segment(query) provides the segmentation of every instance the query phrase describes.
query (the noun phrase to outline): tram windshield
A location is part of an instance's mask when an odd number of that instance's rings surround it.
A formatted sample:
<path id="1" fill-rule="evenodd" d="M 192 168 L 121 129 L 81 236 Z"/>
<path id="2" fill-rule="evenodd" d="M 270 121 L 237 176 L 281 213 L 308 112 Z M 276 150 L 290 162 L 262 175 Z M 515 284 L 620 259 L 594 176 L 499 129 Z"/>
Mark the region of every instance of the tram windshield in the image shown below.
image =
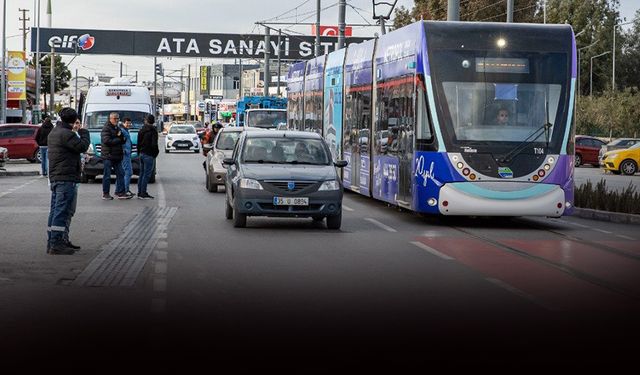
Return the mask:
<path id="1" fill-rule="evenodd" d="M 440 105 L 439 110 L 446 141 L 453 148 L 472 146 L 508 148 L 521 142 L 544 144 L 548 152 L 558 152 L 567 126 L 569 73 L 566 54 L 550 52 L 509 52 L 445 50 L 435 54 L 433 67 Z"/>
<path id="2" fill-rule="evenodd" d="M 548 122 L 553 126 L 555 121 L 560 101 L 561 85 L 557 84 L 500 83 L 482 82 L 443 82 L 444 93 L 451 118 L 452 127 L 457 139 L 463 141 L 510 141 L 517 142 L 527 138 L 544 124 Z M 543 133 L 539 132 L 539 136 L 533 139 L 544 140 Z"/>

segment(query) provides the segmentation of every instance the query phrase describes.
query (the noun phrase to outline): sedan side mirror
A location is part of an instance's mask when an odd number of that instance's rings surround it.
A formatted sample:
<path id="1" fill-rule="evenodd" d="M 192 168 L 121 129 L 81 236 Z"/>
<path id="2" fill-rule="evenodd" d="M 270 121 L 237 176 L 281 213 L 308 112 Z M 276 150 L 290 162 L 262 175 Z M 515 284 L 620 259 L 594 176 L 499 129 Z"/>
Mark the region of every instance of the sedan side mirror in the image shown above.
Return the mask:
<path id="1" fill-rule="evenodd" d="M 339 168 L 342 168 L 347 166 L 348 165 L 348 161 L 344 160 L 338 160 L 334 162 L 334 165 Z"/>
<path id="2" fill-rule="evenodd" d="M 235 162 L 236 161 L 232 158 L 224 158 L 222 162 L 222 164 L 226 166 L 231 165 L 233 165 Z"/>

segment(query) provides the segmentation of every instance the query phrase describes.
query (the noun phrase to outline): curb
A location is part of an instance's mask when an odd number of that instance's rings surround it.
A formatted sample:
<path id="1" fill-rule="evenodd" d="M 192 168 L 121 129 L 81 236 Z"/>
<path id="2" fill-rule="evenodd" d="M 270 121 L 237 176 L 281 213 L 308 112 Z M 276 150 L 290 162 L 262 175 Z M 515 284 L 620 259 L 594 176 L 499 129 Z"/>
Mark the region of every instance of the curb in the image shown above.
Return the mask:
<path id="1" fill-rule="evenodd" d="M 0 170 L 0 176 L 39 176 L 41 172 L 35 171 L 6 171 Z"/>
<path id="2" fill-rule="evenodd" d="M 605 221 L 617 223 L 630 224 L 640 225 L 640 215 L 615 212 L 603 211 L 599 210 L 574 207 L 573 216 L 594 220 Z"/>

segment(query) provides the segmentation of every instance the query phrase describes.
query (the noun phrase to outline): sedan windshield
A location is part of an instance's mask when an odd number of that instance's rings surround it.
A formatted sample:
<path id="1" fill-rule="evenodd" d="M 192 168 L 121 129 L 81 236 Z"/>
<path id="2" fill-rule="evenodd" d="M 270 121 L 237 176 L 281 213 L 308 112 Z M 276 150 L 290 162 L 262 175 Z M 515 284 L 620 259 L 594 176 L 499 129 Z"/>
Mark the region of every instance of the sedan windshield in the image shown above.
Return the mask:
<path id="1" fill-rule="evenodd" d="M 244 162 L 251 163 L 303 164 L 322 165 L 329 165 L 331 160 L 322 141 L 318 139 L 273 138 L 265 137 L 248 139 L 244 147 L 243 158 Z"/>
<path id="2" fill-rule="evenodd" d="M 223 131 L 219 136 L 215 147 L 220 150 L 233 150 L 238 139 L 241 133 L 242 132 L 233 131 L 225 132 Z"/>
<path id="3" fill-rule="evenodd" d="M 195 134 L 196 132 L 194 127 L 190 125 L 186 125 L 182 126 L 172 126 L 169 130 L 169 134 Z"/>

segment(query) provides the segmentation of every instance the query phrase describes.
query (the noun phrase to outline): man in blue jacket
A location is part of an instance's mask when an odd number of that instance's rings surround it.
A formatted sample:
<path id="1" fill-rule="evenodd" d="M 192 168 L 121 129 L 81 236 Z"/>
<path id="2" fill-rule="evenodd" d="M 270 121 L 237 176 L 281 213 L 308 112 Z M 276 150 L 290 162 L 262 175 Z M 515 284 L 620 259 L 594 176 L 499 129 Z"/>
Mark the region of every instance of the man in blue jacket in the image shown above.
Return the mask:
<path id="1" fill-rule="evenodd" d="M 125 117 L 121 129 L 125 139 L 125 143 L 123 145 L 123 157 L 122 162 L 124 191 L 127 196 L 133 197 L 133 194 L 130 190 L 130 183 L 133 172 L 132 167 L 131 155 L 132 151 L 132 146 L 131 137 L 129 131 L 132 124 L 131 118 Z"/>
<path id="2" fill-rule="evenodd" d="M 50 188 L 52 193 L 50 211 L 48 222 L 48 240 L 47 253 L 55 255 L 72 255 L 75 251 L 75 247 L 65 240 L 65 233 L 69 233 L 70 218 L 77 192 L 76 185 L 80 182 L 81 164 L 80 155 L 88 150 L 90 143 L 90 136 L 87 129 L 79 129 L 77 135 L 73 130 L 73 125 L 79 117 L 77 113 L 73 108 L 62 108 L 59 114 L 61 120 L 48 135 L 49 159 L 49 172 Z"/>

